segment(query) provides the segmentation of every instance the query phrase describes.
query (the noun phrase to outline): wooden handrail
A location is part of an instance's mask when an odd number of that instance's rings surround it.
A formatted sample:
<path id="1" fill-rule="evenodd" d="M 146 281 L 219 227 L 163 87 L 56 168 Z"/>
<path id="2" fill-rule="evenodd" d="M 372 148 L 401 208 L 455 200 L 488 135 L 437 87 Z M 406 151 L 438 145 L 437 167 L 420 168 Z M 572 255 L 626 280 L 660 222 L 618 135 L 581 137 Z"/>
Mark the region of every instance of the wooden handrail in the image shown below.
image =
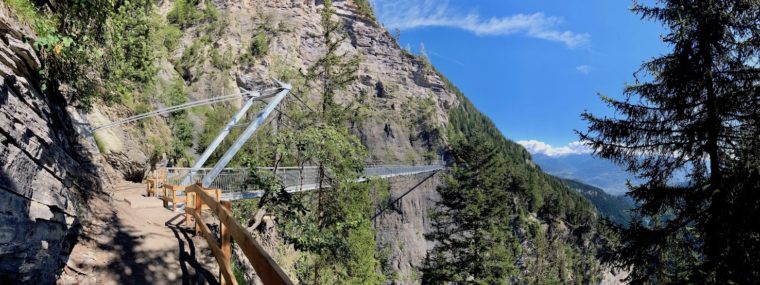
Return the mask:
<path id="1" fill-rule="evenodd" d="M 207 225 L 202 222 L 198 224 L 200 225 L 201 232 L 208 243 L 209 247 L 214 255 L 215 258 L 220 267 L 220 271 L 222 276 L 225 280 L 227 284 L 237 285 L 236 279 L 235 279 L 230 266 L 229 260 L 225 260 L 225 255 L 221 248 L 220 248 Z M 197 221 L 202 221 L 202 217 L 195 211 L 191 211 L 194 218 Z"/>
<path id="2" fill-rule="evenodd" d="M 196 206 L 192 213 L 195 219 L 196 225 L 196 232 L 202 232 L 209 244 L 215 256 L 218 256 L 212 245 L 216 245 L 216 242 L 210 234 L 206 234 L 207 227 L 204 229 L 205 224 L 202 219 L 200 212 L 202 208 L 202 203 L 207 204 L 213 213 L 218 217 L 220 222 L 223 226 L 222 232 L 224 237 L 226 231 L 235 240 L 252 265 L 257 274 L 264 284 L 287 285 L 292 285 L 292 282 L 281 268 L 251 235 L 248 231 L 237 222 L 232 215 L 230 210 L 225 208 L 222 204 L 214 199 L 205 192 L 202 186 L 196 184 L 186 187 L 186 192 L 196 194 Z M 223 257 L 223 249 L 219 249 L 219 255 Z M 228 284 L 236 284 L 233 277 Z M 220 262 L 220 268 L 224 268 L 223 262 Z M 224 272 L 222 274 L 224 278 L 228 278 Z M 229 258 L 227 264 L 229 269 Z M 223 246 L 224 249 L 224 240 L 222 240 Z M 216 261 L 220 261 L 219 256 Z"/>

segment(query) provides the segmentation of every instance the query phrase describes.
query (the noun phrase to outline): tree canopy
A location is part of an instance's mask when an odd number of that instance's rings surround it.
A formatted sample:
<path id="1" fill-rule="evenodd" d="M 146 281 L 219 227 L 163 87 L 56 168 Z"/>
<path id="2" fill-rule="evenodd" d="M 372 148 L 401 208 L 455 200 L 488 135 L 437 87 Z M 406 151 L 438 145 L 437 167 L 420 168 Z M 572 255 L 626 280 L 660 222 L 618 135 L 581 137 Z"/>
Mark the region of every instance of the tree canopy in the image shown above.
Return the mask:
<path id="1" fill-rule="evenodd" d="M 636 2 L 632 10 L 646 19 L 659 21 L 668 29 L 661 39 L 673 49 L 670 53 L 648 60 L 636 74 L 636 83 L 625 88 L 625 100 L 601 97 L 618 115 L 613 117 L 599 117 L 586 112 L 582 116 L 589 124 L 588 130 L 579 133 L 582 140 L 594 149 L 596 155 L 615 161 L 645 180 L 643 184 L 633 186 L 629 192 L 639 205 L 631 227 L 623 231 L 623 244 L 610 261 L 623 268 L 633 268 L 629 279 L 634 283 L 684 283 L 695 282 L 718 283 L 754 283 L 760 276 L 760 262 L 747 257 L 758 256 L 760 245 L 758 226 L 750 226 L 745 220 L 758 215 L 756 174 L 758 170 L 756 144 L 758 138 L 760 91 L 758 56 L 760 45 L 760 2 L 753 0 L 724 1 L 714 0 L 661 0 L 650 7 Z M 688 183 L 673 183 L 673 174 L 679 171 L 688 173 Z"/>

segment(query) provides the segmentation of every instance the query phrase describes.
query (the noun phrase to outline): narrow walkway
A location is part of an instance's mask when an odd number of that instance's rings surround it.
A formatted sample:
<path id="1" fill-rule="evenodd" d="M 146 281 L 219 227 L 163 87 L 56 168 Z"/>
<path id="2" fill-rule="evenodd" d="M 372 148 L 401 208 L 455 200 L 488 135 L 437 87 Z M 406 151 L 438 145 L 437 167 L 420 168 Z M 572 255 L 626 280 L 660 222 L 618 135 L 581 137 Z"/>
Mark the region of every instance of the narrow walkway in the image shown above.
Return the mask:
<path id="1" fill-rule="evenodd" d="M 245 182 L 249 175 L 249 170 L 244 168 L 229 168 L 223 170 L 211 184 L 209 188 L 222 189 L 221 199 L 228 201 L 257 198 L 263 196 L 264 192 L 257 190 L 245 190 Z M 313 166 L 307 166 L 302 169 L 298 167 L 282 167 L 278 168 L 277 176 L 283 184 L 287 192 L 302 192 L 316 190 L 319 185 L 318 181 L 319 177 L 317 168 Z M 371 165 L 364 168 L 363 177 L 359 178 L 357 182 L 365 181 L 371 178 L 385 179 L 398 176 L 407 176 L 424 173 L 436 172 L 443 169 L 443 165 L 432 164 L 430 165 Z M 169 184 L 181 185 L 186 183 L 190 168 L 168 168 L 167 180 Z M 210 168 L 200 168 L 193 177 L 192 181 L 201 181 Z M 259 167 L 263 170 L 272 169 L 271 167 Z"/>
<path id="2" fill-rule="evenodd" d="M 199 237 L 195 238 L 194 233 L 183 226 L 185 214 L 168 211 L 162 207 L 162 202 L 154 197 L 143 201 L 138 198 L 145 193 L 145 184 L 123 183 L 114 191 L 112 203 L 96 199 L 91 206 L 96 217 L 92 218 L 95 222 L 83 226 L 83 234 L 71 253 L 60 280 L 67 284 L 218 284 L 218 266 L 204 240 Z M 130 197 L 137 201 L 141 201 L 139 205 L 131 205 L 124 200 Z"/>

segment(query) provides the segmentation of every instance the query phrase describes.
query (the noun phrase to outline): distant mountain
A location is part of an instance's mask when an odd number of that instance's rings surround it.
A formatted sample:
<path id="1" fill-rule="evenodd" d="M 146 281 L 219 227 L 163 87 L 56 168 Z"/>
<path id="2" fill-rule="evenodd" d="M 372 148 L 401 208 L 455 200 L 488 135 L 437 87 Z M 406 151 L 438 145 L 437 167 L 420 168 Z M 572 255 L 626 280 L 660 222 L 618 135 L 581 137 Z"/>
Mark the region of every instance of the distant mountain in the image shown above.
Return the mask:
<path id="1" fill-rule="evenodd" d="M 589 154 L 572 154 L 557 156 L 550 156 L 536 152 L 532 157 L 534 162 L 540 166 L 542 170 L 548 173 L 561 178 L 576 180 L 602 189 L 606 192 L 613 195 L 620 195 L 627 192 L 626 181 L 629 180 L 637 182 L 635 178 L 619 166 L 607 160 L 593 157 Z"/>
<path id="2" fill-rule="evenodd" d="M 617 196 L 611 195 L 599 188 L 570 179 L 561 179 L 564 183 L 581 194 L 585 197 L 590 200 L 600 214 L 621 225 L 627 225 L 631 220 L 630 211 L 634 206 L 633 200 L 626 196 Z"/>

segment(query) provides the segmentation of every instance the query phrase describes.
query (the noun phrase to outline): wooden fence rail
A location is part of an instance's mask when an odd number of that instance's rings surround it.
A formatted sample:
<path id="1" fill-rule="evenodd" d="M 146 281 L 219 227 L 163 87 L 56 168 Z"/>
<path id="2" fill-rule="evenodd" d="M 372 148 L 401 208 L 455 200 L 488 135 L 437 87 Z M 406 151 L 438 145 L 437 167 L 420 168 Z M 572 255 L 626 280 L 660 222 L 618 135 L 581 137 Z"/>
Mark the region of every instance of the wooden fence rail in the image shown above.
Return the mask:
<path id="1" fill-rule="evenodd" d="M 210 196 L 202 186 L 195 184 L 186 188 L 186 192 L 195 194 L 194 209 L 186 211 L 194 217 L 196 234 L 201 233 L 208 243 L 219 265 L 222 284 L 237 284 L 231 269 L 230 260 L 231 253 L 230 244 L 230 237 L 234 239 L 252 265 L 257 274 L 264 284 L 285 285 L 292 285 L 293 283 L 279 266 L 251 235 L 248 231 L 237 222 L 232 215 L 229 201 L 218 201 Z M 221 225 L 221 247 L 217 242 L 215 238 L 202 218 L 201 212 L 204 204 L 218 217 Z"/>

